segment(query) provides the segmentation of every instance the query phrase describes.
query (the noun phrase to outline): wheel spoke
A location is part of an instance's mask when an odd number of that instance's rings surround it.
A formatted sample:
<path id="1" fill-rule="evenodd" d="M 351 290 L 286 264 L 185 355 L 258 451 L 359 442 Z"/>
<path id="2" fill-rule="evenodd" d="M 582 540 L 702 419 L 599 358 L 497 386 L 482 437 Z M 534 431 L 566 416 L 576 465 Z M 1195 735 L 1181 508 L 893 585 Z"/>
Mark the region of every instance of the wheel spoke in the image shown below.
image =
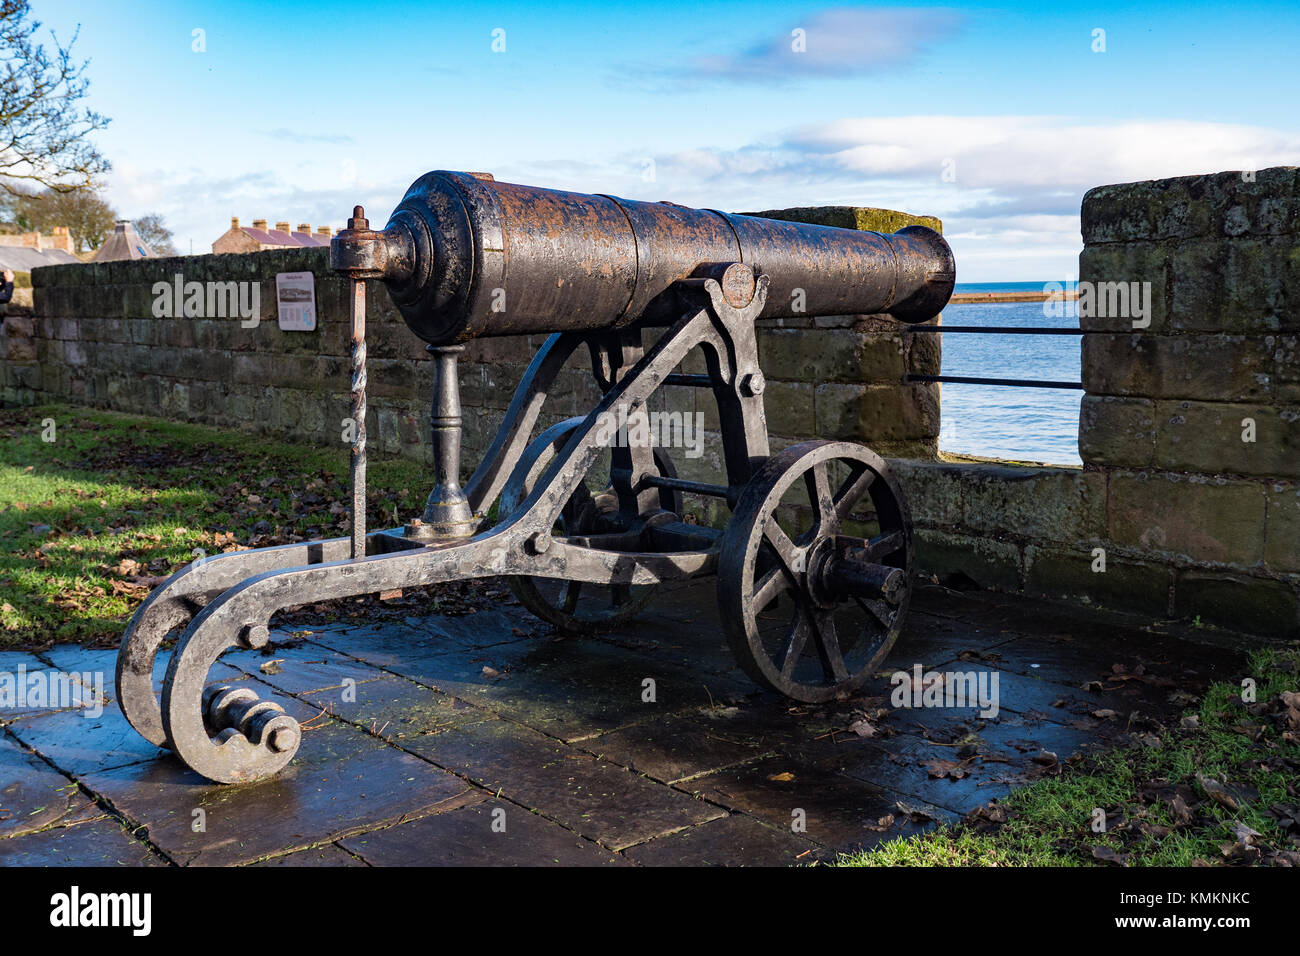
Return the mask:
<path id="1" fill-rule="evenodd" d="M 793 620 L 793 627 L 784 648 L 782 658 L 776 662 L 783 678 L 788 680 L 792 678 L 799 661 L 803 655 L 810 630 L 809 618 L 803 608 L 799 607 Z"/>
<path id="2" fill-rule="evenodd" d="M 829 612 L 813 618 L 814 635 L 824 674 L 827 680 L 837 683 L 848 679 L 849 675 L 841 651 L 833 617 Z"/>
<path id="3" fill-rule="evenodd" d="M 569 615 L 573 614 L 576 608 L 581 587 L 581 582 L 576 580 L 567 581 L 564 602 L 561 608 L 562 612 Z"/>
<path id="4" fill-rule="evenodd" d="M 787 574 L 792 576 L 802 570 L 799 566 L 801 556 L 799 550 L 773 517 L 764 528 L 764 540 L 775 553 L 779 563 Z"/>
<path id="5" fill-rule="evenodd" d="M 782 593 L 790 588 L 792 583 L 791 579 L 783 567 L 778 566 L 773 568 L 757 581 L 753 590 L 753 613 L 756 617 Z"/>
<path id="6" fill-rule="evenodd" d="M 857 472 L 850 475 L 841 486 L 835 497 L 835 511 L 840 521 L 848 518 L 853 509 L 861 500 L 875 479 L 876 475 L 870 468 L 863 464 Z"/>
<path id="7" fill-rule="evenodd" d="M 832 498 L 826 462 L 818 461 L 804 475 L 808 496 L 815 512 L 814 537 L 837 532 L 839 525 L 839 516 Z"/>
<path id="8" fill-rule="evenodd" d="M 894 625 L 895 610 L 890 608 L 885 602 L 855 597 L 856 602 L 873 618 L 887 631 Z"/>

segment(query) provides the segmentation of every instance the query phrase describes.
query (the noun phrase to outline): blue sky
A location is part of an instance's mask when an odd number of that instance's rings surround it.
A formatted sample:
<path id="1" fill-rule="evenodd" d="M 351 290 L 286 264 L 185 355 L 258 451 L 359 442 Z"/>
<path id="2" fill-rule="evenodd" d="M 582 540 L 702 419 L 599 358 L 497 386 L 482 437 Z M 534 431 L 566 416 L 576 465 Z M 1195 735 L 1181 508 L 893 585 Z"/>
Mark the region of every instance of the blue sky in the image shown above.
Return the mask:
<path id="1" fill-rule="evenodd" d="M 106 193 L 123 216 L 162 212 L 183 251 L 205 252 L 234 216 L 340 226 L 356 201 L 381 223 L 412 181 L 431 168 L 486 170 L 505 180 L 742 211 L 798 205 L 875 205 L 940 216 L 957 255 L 959 282 L 1070 278 L 1077 272 L 1079 200 L 1089 186 L 1154 177 L 1299 163 L 1300 4 L 1154 3 L 1140 9 L 1074 2 L 919 7 L 778 2 L 473 4 L 393 3 L 33 1 L 34 14 L 66 40 L 80 23 L 75 53 L 90 58 L 91 106 L 114 120 L 96 140 L 114 166 Z M 493 30 L 504 30 L 504 52 L 493 52 Z M 206 51 L 194 52 L 195 29 L 202 30 Z"/>

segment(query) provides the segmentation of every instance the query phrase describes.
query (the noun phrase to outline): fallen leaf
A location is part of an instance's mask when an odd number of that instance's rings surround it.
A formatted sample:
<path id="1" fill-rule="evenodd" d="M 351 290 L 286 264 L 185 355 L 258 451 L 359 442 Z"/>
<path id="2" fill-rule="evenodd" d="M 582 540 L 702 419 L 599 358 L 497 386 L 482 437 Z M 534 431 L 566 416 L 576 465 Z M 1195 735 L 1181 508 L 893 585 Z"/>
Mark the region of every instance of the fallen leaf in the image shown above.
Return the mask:
<path id="1" fill-rule="evenodd" d="M 1092 848 L 1091 854 L 1093 858 L 1099 861 L 1121 866 L 1127 866 L 1127 856 L 1117 853 L 1114 849 L 1104 846 L 1097 846 Z"/>
<path id="2" fill-rule="evenodd" d="M 1197 779 L 1208 796 L 1217 803 L 1231 810 L 1236 811 L 1240 808 L 1236 799 L 1221 782 L 1203 775 L 1198 775 Z"/>
<path id="3" fill-rule="evenodd" d="M 859 737 L 864 737 L 869 738 L 875 736 L 876 732 L 875 728 L 865 719 L 860 719 L 850 724 L 848 729 L 854 733 Z"/>

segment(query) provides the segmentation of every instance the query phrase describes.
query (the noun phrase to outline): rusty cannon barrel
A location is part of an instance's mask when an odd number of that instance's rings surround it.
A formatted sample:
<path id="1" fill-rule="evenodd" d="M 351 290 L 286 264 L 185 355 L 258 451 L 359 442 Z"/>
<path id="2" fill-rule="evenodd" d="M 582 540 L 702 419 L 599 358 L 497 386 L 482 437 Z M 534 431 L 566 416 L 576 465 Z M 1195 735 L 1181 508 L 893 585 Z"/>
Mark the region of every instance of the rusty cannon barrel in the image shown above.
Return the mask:
<path id="1" fill-rule="evenodd" d="M 905 322 L 922 322 L 936 315 L 949 300 L 955 280 L 954 256 L 945 240 L 936 231 L 916 225 L 888 234 L 752 217 L 661 202 L 636 201 L 499 182 L 484 173 L 434 171 L 412 184 L 383 231 L 372 231 L 360 213 L 331 242 L 333 268 L 355 278 L 381 278 L 413 333 L 432 345 L 445 345 L 477 337 L 589 330 L 676 319 L 672 285 L 710 263 L 742 262 L 770 278 L 763 318 L 887 313 Z"/>

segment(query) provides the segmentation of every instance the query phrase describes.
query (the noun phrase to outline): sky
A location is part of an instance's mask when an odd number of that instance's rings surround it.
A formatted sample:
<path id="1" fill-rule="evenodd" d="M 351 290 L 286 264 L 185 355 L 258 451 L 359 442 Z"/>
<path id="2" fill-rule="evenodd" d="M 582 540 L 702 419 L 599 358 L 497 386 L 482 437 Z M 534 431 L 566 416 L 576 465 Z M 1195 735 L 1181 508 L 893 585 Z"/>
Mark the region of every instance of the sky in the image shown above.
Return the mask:
<path id="1" fill-rule="evenodd" d="M 181 252 L 206 252 L 234 217 L 341 227 L 355 202 L 365 203 L 372 225 L 382 224 L 412 181 L 431 169 L 488 171 L 500 180 L 737 211 L 811 205 L 879 206 L 940 217 L 956 256 L 959 282 L 1044 281 L 1077 277 L 1080 200 L 1093 185 L 1300 163 L 1300 3 L 1147 3 L 1142 6 L 1045 2 L 910 7 L 784 2 L 477 3 L 187 2 L 32 0 L 33 13 L 65 43 L 80 26 L 73 54 L 90 60 L 88 105 L 113 120 L 94 140 L 113 165 L 105 193 L 121 216 L 161 212 Z"/>

